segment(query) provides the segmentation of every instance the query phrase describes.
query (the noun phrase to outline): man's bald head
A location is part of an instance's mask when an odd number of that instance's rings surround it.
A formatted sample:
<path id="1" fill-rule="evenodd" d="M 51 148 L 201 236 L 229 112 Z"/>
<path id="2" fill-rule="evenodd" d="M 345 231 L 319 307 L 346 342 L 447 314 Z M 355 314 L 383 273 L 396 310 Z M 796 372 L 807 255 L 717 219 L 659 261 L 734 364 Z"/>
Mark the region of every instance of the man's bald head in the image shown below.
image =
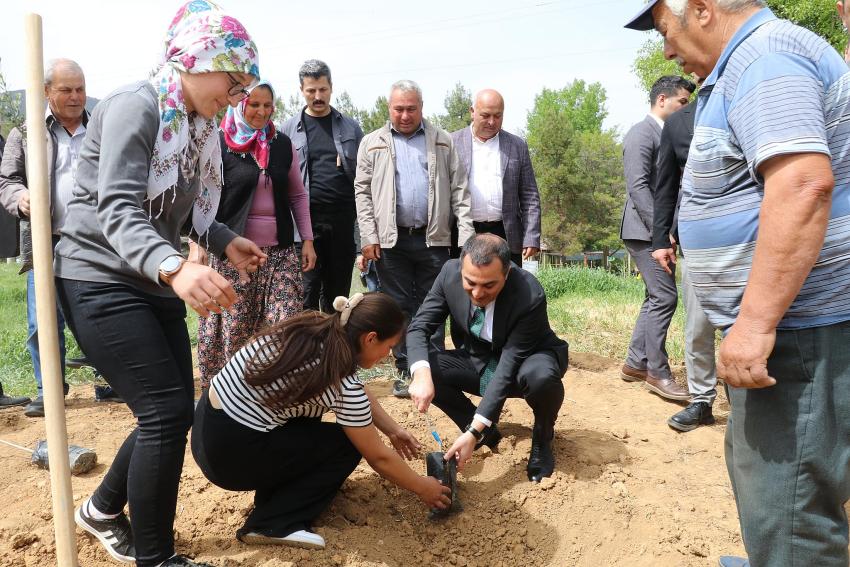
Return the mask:
<path id="1" fill-rule="evenodd" d="M 502 126 L 504 107 L 504 99 L 500 93 L 492 89 L 484 89 L 476 94 L 473 105 L 470 109 L 472 120 L 472 130 L 474 135 L 481 140 L 489 140 L 498 134 Z"/>

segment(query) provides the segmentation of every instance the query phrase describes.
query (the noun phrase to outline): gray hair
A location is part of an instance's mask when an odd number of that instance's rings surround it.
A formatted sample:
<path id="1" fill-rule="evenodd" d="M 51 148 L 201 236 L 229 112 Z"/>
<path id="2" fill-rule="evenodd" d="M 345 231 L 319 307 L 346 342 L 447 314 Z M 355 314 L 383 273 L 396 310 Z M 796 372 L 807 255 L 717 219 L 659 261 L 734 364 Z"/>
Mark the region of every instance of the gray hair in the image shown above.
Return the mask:
<path id="1" fill-rule="evenodd" d="M 715 0 L 716 5 L 724 11 L 733 13 L 738 12 L 750 7 L 765 7 L 765 0 Z M 689 0 L 664 0 L 667 6 L 673 14 L 681 19 L 685 19 L 685 10 L 688 4 Z"/>
<path id="2" fill-rule="evenodd" d="M 323 77 L 327 77 L 328 83 L 332 86 L 331 72 L 327 64 L 321 60 L 311 59 L 304 62 L 299 71 L 299 82 L 302 87 L 305 76 L 317 80 Z"/>
<path id="3" fill-rule="evenodd" d="M 415 81 L 409 80 L 400 80 L 393 83 L 390 92 L 390 98 L 392 93 L 397 90 L 401 92 L 415 92 L 417 95 L 421 106 L 423 100 L 421 87 Z"/>
<path id="4" fill-rule="evenodd" d="M 73 74 L 77 74 L 84 79 L 84 74 L 82 68 L 74 61 L 69 59 L 59 58 L 50 60 L 45 70 L 44 81 L 44 86 L 49 87 L 52 83 L 57 69 L 64 68 L 70 70 Z"/>

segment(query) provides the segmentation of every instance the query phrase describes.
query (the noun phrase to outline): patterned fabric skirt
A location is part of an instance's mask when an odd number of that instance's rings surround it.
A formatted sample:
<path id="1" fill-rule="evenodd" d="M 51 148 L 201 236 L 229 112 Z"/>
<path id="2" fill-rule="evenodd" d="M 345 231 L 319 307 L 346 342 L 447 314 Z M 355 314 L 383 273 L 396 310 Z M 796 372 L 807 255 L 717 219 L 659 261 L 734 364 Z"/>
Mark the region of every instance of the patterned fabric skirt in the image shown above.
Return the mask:
<path id="1" fill-rule="evenodd" d="M 222 260 L 210 254 L 210 266 L 230 281 L 238 297 L 238 301 L 230 309 L 219 314 L 211 313 L 209 317 L 199 319 L 198 360 L 202 387 L 207 388 L 211 379 L 252 335 L 265 328 L 301 312 L 303 308 L 303 288 L 300 261 L 294 247 L 284 248 L 277 246 L 261 247 L 268 256 L 267 263 L 251 276 L 247 284 L 240 283 L 238 272 L 227 259 Z"/>

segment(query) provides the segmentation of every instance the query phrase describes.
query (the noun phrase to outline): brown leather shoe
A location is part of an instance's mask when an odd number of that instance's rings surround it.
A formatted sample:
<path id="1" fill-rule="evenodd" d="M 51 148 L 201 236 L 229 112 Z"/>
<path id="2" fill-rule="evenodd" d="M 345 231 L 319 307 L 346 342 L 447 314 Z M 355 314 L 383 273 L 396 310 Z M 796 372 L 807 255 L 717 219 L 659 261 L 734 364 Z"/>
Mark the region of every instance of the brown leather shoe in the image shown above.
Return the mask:
<path id="1" fill-rule="evenodd" d="M 690 396 L 689 392 L 680 386 L 671 378 L 658 378 L 648 374 L 645 381 L 646 387 L 652 392 L 664 398 L 678 401 L 689 400 Z"/>
<path id="2" fill-rule="evenodd" d="M 648 374 L 646 370 L 642 370 L 636 369 L 624 363 L 621 370 L 621 377 L 624 381 L 628 382 L 632 382 L 645 381 Z"/>

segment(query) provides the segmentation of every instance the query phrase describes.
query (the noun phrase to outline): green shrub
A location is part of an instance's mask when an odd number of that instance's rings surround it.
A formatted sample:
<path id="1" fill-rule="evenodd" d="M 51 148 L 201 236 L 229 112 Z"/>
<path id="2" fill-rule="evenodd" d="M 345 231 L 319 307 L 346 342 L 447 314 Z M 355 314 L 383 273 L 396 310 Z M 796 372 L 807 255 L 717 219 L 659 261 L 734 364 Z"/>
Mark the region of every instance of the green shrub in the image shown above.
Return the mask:
<path id="1" fill-rule="evenodd" d="M 601 269 L 597 269 L 578 267 L 566 267 L 562 268 L 549 268 L 538 271 L 537 276 L 550 300 L 560 297 L 567 294 L 579 295 L 621 294 L 639 301 L 644 297 L 644 286 L 640 279 L 633 277 L 615 275 Z"/>

